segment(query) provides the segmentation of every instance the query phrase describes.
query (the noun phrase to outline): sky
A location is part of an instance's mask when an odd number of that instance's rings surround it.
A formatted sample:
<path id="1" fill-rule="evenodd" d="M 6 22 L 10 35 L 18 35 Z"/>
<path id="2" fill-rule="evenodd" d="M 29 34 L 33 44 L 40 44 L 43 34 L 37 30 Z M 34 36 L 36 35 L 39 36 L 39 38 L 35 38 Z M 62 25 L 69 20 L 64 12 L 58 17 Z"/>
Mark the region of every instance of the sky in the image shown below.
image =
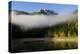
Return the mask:
<path id="1" fill-rule="evenodd" d="M 67 4 L 69 5 L 65 4 L 58 4 L 52 3 L 54 4 L 48 3 L 40 3 L 32 2 L 28 2 L 16 1 L 12 1 L 11 4 L 11 8 L 12 10 L 23 11 L 27 12 L 36 11 L 40 10 L 42 8 L 43 9 L 47 9 L 55 11 L 56 13 L 63 14 L 69 14 L 73 12 L 77 9 L 77 5 L 71 5 Z"/>

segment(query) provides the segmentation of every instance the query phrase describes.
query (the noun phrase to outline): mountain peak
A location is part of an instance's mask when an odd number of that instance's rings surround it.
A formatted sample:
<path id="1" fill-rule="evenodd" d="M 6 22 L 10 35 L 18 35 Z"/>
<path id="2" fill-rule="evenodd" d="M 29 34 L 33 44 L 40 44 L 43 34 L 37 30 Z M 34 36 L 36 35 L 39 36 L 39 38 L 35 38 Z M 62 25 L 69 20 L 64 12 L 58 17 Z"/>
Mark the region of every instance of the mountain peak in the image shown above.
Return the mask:
<path id="1" fill-rule="evenodd" d="M 15 11 L 17 15 L 23 14 L 30 15 L 42 15 L 40 14 L 45 15 L 57 15 L 59 14 L 51 10 L 45 9 L 40 9 L 39 11 L 35 11 L 30 13 L 31 12 L 19 11 Z"/>
<path id="2" fill-rule="evenodd" d="M 40 8 L 39 13 L 47 15 L 56 15 L 59 14 L 54 12 L 54 11 L 46 9 L 41 9 Z"/>

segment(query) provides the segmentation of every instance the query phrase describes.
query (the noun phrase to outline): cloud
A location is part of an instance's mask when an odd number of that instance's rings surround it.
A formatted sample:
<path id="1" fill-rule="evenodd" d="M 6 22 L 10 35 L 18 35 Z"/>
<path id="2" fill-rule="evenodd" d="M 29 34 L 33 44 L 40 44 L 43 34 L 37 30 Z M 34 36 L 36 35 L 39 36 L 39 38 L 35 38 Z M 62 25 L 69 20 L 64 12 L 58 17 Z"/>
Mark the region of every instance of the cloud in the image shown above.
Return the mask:
<path id="1" fill-rule="evenodd" d="M 48 27 L 53 26 L 55 25 L 63 22 L 72 20 L 75 15 L 23 15 L 25 14 L 20 15 L 16 15 L 14 11 L 13 11 L 11 15 L 11 21 L 14 25 L 15 24 L 19 25 L 22 29 L 26 29 L 27 31 L 27 29 L 38 28 Z"/>

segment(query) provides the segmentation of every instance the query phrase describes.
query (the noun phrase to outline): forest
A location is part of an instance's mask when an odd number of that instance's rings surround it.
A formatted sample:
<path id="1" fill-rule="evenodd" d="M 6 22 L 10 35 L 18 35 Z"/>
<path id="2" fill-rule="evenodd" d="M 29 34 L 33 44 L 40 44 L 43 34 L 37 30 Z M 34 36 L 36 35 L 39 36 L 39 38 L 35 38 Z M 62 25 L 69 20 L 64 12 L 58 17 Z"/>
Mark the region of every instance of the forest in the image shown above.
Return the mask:
<path id="1" fill-rule="evenodd" d="M 76 18 L 71 21 L 66 22 L 58 24 L 48 29 L 47 33 L 45 34 L 46 38 L 47 36 L 52 37 L 77 37 L 78 35 L 78 20 Z"/>

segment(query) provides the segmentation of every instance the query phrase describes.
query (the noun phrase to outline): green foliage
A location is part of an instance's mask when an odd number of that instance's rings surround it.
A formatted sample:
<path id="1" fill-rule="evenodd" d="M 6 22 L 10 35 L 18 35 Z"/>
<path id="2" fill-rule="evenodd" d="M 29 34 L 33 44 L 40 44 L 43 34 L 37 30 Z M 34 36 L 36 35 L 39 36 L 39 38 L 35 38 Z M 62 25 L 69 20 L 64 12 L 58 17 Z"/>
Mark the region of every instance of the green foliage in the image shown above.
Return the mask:
<path id="1" fill-rule="evenodd" d="M 49 29 L 47 32 L 46 38 L 47 37 L 77 37 L 78 35 L 78 20 L 76 19 L 72 19 L 74 20 L 66 22 L 56 25 L 57 26 L 53 26 L 50 28 Z"/>

